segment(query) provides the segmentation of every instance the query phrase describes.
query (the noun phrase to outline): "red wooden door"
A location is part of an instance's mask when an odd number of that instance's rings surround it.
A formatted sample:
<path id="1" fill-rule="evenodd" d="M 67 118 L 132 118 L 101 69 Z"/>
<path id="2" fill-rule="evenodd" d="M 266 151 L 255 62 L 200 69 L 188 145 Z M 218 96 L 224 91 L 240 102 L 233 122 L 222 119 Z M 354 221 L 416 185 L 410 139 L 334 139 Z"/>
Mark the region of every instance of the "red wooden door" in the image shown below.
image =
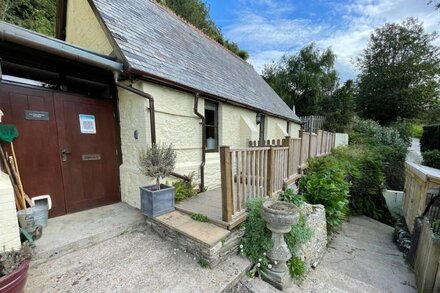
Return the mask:
<path id="1" fill-rule="evenodd" d="M 68 213 L 90 208 L 119 201 L 120 197 L 119 188 L 118 166 L 116 148 L 115 121 L 113 103 L 109 100 L 100 100 L 59 93 L 55 93 L 54 101 L 57 120 L 59 145 L 60 149 L 62 172 L 64 184 L 66 208 Z"/>
<path id="2" fill-rule="evenodd" d="M 49 90 L 30 88 L 2 83 L 0 86 L 0 109 L 4 112 L 3 123 L 16 125 L 19 131 L 19 137 L 14 140 L 14 146 L 25 192 L 31 196 L 50 194 L 53 205 L 50 216 L 58 216 L 66 213 L 64 197 L 63 180 L 62 176 L 58 142 L 56 120 L 53 99 L 53 92 Z M 38 120 L 26 119 L 25 115 L 25 111 L 40 111 L 46 113 L 47 120 Z M 3 142 L 2 145 L 11 156 L 9 144 Z"/>

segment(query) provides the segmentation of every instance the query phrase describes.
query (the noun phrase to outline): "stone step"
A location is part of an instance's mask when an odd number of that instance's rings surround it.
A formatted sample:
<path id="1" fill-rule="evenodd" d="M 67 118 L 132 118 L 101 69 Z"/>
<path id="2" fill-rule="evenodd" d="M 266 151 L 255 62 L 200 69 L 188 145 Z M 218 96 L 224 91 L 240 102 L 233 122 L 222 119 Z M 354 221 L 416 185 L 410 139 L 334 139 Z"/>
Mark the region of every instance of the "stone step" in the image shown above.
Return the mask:
<path id="1" fill-rule="evenodd" d="M 241 237 L 244 232 L 243 228 L 230 231 L 208 222 L 202 222 L 194 220 L 187 214 L 177 210 L 155 218 L 147 218 L 147 224 L 162 237 L 174 243 L 186 251 L 196 256 L 197 258 L 206 260 L 211 268 L 215 267 L 222 261 L 230 255 L 238 253 Z"/>
<path id="2" fill-rule="evenodd" d="M 123 202 L 118 203 L 89 210 L 49 219 L 48 226 L 43 229 L 43 234 L 41 238 L 35 242 L 36 247 L 32 265 L 38 265 L 56 257 L 61 256 L 76 250 L 94 245 L 122 234 L 131 232 L 137 230 L 145 229 L 145 217 L 136 209 Z"/>

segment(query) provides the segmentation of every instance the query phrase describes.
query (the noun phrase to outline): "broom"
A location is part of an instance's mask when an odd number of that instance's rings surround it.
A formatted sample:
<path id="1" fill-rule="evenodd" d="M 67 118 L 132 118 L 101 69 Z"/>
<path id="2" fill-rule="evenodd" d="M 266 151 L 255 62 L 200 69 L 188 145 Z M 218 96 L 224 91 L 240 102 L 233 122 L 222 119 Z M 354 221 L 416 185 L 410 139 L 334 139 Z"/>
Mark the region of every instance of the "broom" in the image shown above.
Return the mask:
<path id="1" fill-rule="evenodd" d="M 25 195 L 20 175 L 14 148 L 13 141 L 19 134 L 17 129 L 15 125 L 0 124 L 0 141 L 10 143 L 12 153 L 11 168 L 9 168 L 4 151 L 1 149 L 0 153 L 2 160 L 9 175 L 14 186 L 16 181 L 16 187 L 18 187 L 19 194 L 20 198 L 19 204 L 17 206 L 18 209 L 26 209 L 26 204 Z M 14 176 L 15 178 L 15 183 L 14 180 Z"/>

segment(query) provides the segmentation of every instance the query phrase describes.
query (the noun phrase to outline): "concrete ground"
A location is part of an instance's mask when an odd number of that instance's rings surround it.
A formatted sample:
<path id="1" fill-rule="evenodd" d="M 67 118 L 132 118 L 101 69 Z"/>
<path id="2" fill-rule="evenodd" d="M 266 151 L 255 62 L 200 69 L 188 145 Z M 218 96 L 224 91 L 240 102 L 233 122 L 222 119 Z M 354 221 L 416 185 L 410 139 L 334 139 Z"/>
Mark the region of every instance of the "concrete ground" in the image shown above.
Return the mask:
<path id="1" fill-rule="evenodd" d="M 412 138 L 411 140 L 411 144 L 408 149 L 408 153 L 406 159 L 406 161 L 412 162 L 417 164 L 421 164 L 423 160 L 420 149 L 420 140 L 415 138 Z"/>
<path id="2" fill-rule="evenodd" d="M 393 228 L 366 217 L 352 217 L 349 222 L 344 223 L 342 229 L 334 238 L 321 262 L 316 269 L 309 273 L 303 282 L 298 285 L 294 285 L 286 292 L 363 292 L 367 293 L 376 292 L 417 292 L 414 273 L 407 266 L 402 255 L 392 241 Z M 280 292 L 258 278 L 245 279 L 235 288 L 233 292 Z"/>
<path id="3" fill-rule="evenodd" d="M 243 275 L 249 267 L 250 263 L 247 259 L 236 255 L 213 269 L 202 268 L 193 256 L 175 248 L 173 244 L 162 239 L 149 229 L 145 228 L 145 230 L 126 233 L 100 243 L 74 251 L 59 257 L 53 257 L 49 261 L 31 266 L 25 292 L 219 292 L 230 289 Z"/>
<path id="4" fill-rule="evenodd" d="M 80 248 L 89 246 L 124 233 L 134 230 L 145 225 L 145 217 L 136 209 L 123 202 L 105 206 L 84 211 L 49 219 L 48 226 L 43 229 L 43 236 L 36 243 L 36 254 L 33 259 L 33 263 L 47 260 L 54 256 L 58 256 Z"/>

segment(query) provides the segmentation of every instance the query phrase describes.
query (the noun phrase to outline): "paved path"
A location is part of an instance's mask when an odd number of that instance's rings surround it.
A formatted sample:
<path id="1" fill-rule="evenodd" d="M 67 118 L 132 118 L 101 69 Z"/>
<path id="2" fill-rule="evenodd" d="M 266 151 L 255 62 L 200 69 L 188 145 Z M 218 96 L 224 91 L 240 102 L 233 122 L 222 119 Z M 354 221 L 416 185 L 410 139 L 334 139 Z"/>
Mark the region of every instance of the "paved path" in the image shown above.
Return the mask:
<path id="1" fill-rule="evenodd" d="M 411 144 L 409 148 L 408 149 L 408 153 L 406 159 L 406 161 L 412 162 L 417 164 L 421 164 L 423 159 L 422 158 L 421 152 L 420 149 L 420 141 L 421 140 L 414 138 L 411 140 Z"/>
<path id="2" fill-rule="evenodd" d="M 326 254 L 316 270 L 312 271 L 300 285 L 295 285 L 286 292 L 355 292 L 359 293 L 366 292 L 397 292 L 401 293 L 416 292 L 414 274 L 407 266 L 402 255 L 392 241 L 393 228 L 366 217 L 352 217 L 349 222 L 344 223 L 343 227 L 330 244 Z M 258 278 L 242 282 L 235 292 L 280 292 Z"/>
<path id="3" fill-rule="evenodd" d="M 159 238 L 153 231 L 147 229 L 143 231 L 136 231 L 122 234 L 116 237 L 89 247 L 85 247 L 58 257 L 54 256 L 46 262 L 32 265 L 29 274 L 25 292 L 150 292 L 220 292 L 233 286 L 243 275 L 250 264 L 248 260 L 238 255 L 230 258 L 212 270 L 203 268 L 199 265 L 194 257 L 180 250 L 176 250 L 172 243 Z"/>

